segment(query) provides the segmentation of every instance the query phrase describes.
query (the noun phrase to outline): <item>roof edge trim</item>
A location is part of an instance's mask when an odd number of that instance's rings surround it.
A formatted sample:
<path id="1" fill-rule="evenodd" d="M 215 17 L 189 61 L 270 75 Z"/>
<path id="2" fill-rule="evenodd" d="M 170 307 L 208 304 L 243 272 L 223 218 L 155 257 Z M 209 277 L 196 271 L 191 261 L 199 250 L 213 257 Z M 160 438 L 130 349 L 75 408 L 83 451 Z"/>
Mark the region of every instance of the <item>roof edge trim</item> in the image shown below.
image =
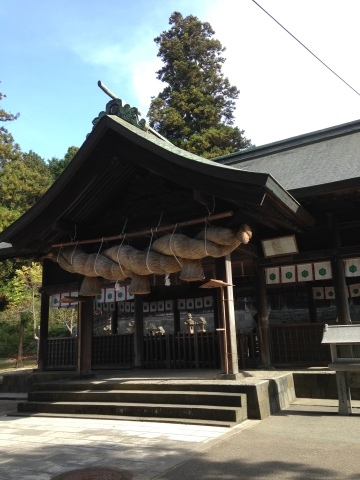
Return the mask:
<path id="1" fill-rule="evenodd" d="M 228 165 L 235 164 L 239 164 L 244 161 L 270 155 L 291 149 L 303 147 L 303 146 L 334 138 L 351 134 L 356 132 L 360 132 L 360 120 L 355 121 L 308 133 L 263 145 L 257 147 L 253 147 L 226 155 L 213 158 L 212 160 L 219 163 Z"/>

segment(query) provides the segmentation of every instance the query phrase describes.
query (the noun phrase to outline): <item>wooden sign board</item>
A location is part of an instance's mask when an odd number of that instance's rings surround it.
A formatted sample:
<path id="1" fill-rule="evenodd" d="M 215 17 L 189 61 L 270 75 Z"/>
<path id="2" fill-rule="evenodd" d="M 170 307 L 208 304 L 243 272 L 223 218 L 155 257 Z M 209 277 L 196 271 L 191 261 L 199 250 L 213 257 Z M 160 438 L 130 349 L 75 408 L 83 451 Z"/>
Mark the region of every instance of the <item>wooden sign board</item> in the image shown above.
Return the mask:
<path id="1" fill-rule="evenodd" d="M 264 257 L 271 257 L 287 255 L 291 254 L 298 253 L 298 249 L 296 241 L 295 235 L 291 235 L 289 236 L 279 237 L 271 239 L 266 240 L 262 240 L 262 246 L 264 253 Z"/>

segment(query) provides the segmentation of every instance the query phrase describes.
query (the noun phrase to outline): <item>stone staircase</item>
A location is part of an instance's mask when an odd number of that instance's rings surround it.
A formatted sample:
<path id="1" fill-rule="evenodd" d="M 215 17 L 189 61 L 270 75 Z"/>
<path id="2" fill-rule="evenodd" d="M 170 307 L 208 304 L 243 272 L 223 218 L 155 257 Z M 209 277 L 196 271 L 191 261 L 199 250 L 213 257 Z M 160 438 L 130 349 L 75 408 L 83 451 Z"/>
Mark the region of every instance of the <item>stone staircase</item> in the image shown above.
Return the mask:
<path id="1" fill-rule="evenodd" d="M 225 426 L 231 427 L 247 419 L 247 407 L 246 394 L 239 392 L 235 386 L 219 381 L 188 381 L 178 382 L 169 380 L 159 381 L 141 381 L 137 380 L 127 381 L 112 380 L 108 381 L 96 381 L 74 380 L 33 384 L 27 401 L 19 403 L 17 415 L 68 416 L 86 418 L 115 418 L 120 419 Z"/>

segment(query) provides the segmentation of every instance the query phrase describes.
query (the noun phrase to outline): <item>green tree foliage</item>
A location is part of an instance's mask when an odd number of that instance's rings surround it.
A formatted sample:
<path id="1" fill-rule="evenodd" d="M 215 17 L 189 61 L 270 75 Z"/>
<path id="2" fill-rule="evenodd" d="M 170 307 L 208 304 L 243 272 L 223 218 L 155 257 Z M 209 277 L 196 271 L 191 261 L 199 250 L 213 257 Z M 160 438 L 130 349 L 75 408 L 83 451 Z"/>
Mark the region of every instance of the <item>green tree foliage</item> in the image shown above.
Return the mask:
<path id="1" fill-rule="evenodd" d="M 17 119 L 19 115 L 11 114 L 0 108 L 0 231 L 7 227 L 36 203 L 36 202 L 58 177 L 79 149 L 73 146 L 69 148 L 63 159 L 59 160 L 54 158 L 48 164 L 38 155 L 31 150 L 27 153 L 22 152 L 11 135 L 1 122 L 10 122 Z M 16 352 L 16 343 L 18 351 L 18 364 L 21 364 L 23 344 L 28 348 L 36 349 L 36 344 L 33 332 L 38 316 L 39 301 L 37 291 L 41 281 L 41 269 L 39 265 L 33 263 L 30 267 L 24 263 L 13 260 L 0 261 L 0 356 L 13 356 Z M 72 314 L 71 321 L 54 318 L 53 323 L 60 326 L 65 333 L 68 329 L 74 315 Z M 0 102 L 6 96 L 0 93 Z"/>
<path id="2" fill-rule="evenodd" d="M 213 38 L 214 31 L 209 23 L 202 23 L 197 17 L 190 15 L 184 18 L 179 12 L 174 12 L 169 19 L 170 29 L 163 32 L 154 40 L 159 47 L 158 56 L 162 59 L 164 66 L 157 72 L 157 78 L 167 84 L 164 90 L 152 99 L 148 115 L 151 128 L 152 127 L 178 147 L 207 158 L 227 154 L 252 145 L 243 135 L 245 131 L 233 126 L 234 120 L 235 101 L 240 93 L 236 86 L 231 86 L 229 80 L 222 74 L 222 66 L 225 60 L 222 55 L 225 50 L 219 41 Z"/>
<path id="3" fill-rule="evenodd" d="M 22 365 L 24 336 L 26 328 L 33 322 L 34 335 L 36 331 L 36 325 L 38 321 L 40 308 L 39 291 L 42 279 L 42 268 L 40 264 L 34 262 L 27 266 L 25 265 L 15 271 L 15 274 L 7 284 L 4 290 L 8 301 L 6 308 L 2 314 L 6 317 L 12 319 L 18 318 L 19 333 L 18 338 L 17 367 Z"/>
<path id="4" fill-rule="evenodd" d="M 49 331 L 48 333 L 49 337 L 67 337 L 73 335 L 74 329 L 76 327 L 78 320 L 78 313 L 77 308 L 70 307 L 68 308 L 50 308 L 49 317 Z"/>
<path id="5" fill-rule="evenodd" d="M 54 181 L 57 179 L 73 158 L 76 154 L 79 149 L 78 147 L 72 146 L 70 147 L 69 147 L 63 159 L 59 159 L 55 157 L 52 158 L 48 163 L 48 167 L 50 171 L 50 173 Z"/>
<path id="6" fill-rule="evenodd" d="M 6 293 L 7 292 L 9 283 L 14 276 L 16 269 L 20 269 L 25 262 L 17 261 L 13 259 L 8 259 L 0 262 L 0 313 L 5 309 L 9 302 Z"/>
<path id="7" fill-rule="evenodd" d="M 17 323 L 10 318 L 5 316 L 4 314 L 0 314 L 0 329 L 1 333 L 0 338 L 0 358 L 13 358 L 17 355 L 18 337 L 18 327 Z"/>
<path id="8" fill-rule="evenodd" d="M 0 126 L 0 231 L 8 226 L 33 205 L 50 185 L 52 181 L 48 167 L 42 158 L 32 151 L 25 153 L 21 152 L 20 148 L 14 141 L 13 137 L 4 126 Z M 6 308 L 8 303 L 8 299 L 5 291 L 15 274 L 16 268 L 21 268 L 22 264 L 13 260 L 0 261 L 0 311 Z M 0 108 L 0 122 L 10 122 L 17 119 L 18 115 L 11 114 Z M 6 96 L 0 93 L 0 101 Z"/>
<path id="9" fill-rule="evenodd" d="M 26 153 L 21 152 L 19 145 L 15 143 L 13 137 L 4 126 L 0 126 L 0 231 L 4 229 L 32 206 L 50 186 L 52 182 L 52 178 L 49 168 L 42 158 L 33 151 Z M 0 109 L 0 122 L 9 122 L 17 119 L 19 114 L 14 115 L 5 111 L 4 109 Z M 4 99 L 5 95 L 0 92 L 0 100 Z"/>
<path id="10" fill-rule="evenodd" d="M 50 186 L 52 181 L 49 171 L 44 161 L 37 155 L 31 151 L 29 153 L 23 154 L 17 159 L 7 162 L 0 171 L 0 196 L 1 200 L 0 209 L 0 230 L 4 229 L 32 206 Z"/>

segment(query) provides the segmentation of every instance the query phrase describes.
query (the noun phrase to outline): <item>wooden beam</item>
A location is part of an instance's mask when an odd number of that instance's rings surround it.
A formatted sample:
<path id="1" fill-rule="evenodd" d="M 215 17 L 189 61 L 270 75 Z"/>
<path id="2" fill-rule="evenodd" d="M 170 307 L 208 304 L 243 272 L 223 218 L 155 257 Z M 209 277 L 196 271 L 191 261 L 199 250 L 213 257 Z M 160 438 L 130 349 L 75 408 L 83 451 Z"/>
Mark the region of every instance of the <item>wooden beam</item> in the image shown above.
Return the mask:
<path id="1" fill-rule="evenodd" d="M 207 217 L 205 215 L 204 217 L 182 222 L 176 224 L 144 230 L 136 232 L 132 232 L 127 234 L 123 234 L 102 238 L 84 240 L 53 244 L 51 248 L 58 248 L 66 246 L 99 243 L 103 241 L 109 241 L 120 240 L 124 238 L 137 238 L 149 235 L 154 233 L 164 232 L 174 230 L 177 226 L 179 228 L 198 224 L 202 223 L 206 220 L 216 220 L 233 216 L 233 211 L 228 211 L 222 213 L 211 215 Z"/>

